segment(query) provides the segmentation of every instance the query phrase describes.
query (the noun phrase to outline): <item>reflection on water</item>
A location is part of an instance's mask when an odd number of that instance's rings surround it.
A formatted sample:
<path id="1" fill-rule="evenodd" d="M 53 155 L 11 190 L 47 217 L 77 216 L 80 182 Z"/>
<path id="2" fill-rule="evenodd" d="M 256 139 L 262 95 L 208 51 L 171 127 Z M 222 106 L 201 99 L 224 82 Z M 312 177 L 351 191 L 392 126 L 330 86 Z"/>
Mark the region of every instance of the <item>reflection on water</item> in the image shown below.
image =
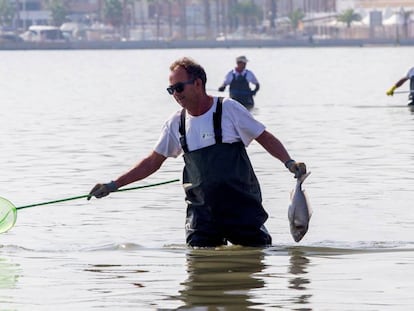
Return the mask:
<path id="1" fill-rule="evenodd" d="M 0 257 L 0 289 L 9 289 L 14 288 L 17 282 L 19 275 L 19 265 L 14 263 L 12 263 L 8 260 Z"/>
<path id="2" fill-rule="evenodd" d="M 181 284 L 184 288 L 180 292 L 179 298 L 186 304 L 178 309 L 183 310 L 246 310 L 252 308 L 259 310 L 264 310 L 268 307 L 286 308 L 286 301 L 275 302 L 276 297 L 272 297 L 271 301 L 263 301 L 258 297 L 272 287 L 275 277 L 267 272 L 266 257 L 276 255 L 265 251 L 267 249 L 242 248 L 233 246 L 215 250 L 191 250 L 187 255 L 187 266 L 188 278 Z M 301 306 L 307 305 L 312 295 L 307 292 L 310 281 L 306 276 L 310 261 L 306 256 L 305 252 L 293 247 L 287 251 L 283 250 L 283 255 L 290 256 L 287 272 L 288 280 L 287 290 L 296 290 L 298 294 L 292 294 L 293 301 L 288 302 L 299 306 L 297 310 L 312 310 Z M 276 277 L 276 282 L 283 285 L 283 278 Z"/>
<path id="3" fill-rule="evenodd" d="M 256 305 L 251 299 L 252 297 L 251 290 L 264 287 L 265 281 L 256 275 L 265 268 L 264 261 L 264 253 L 262 249 L 254 249 L 246 248 L 240 249 L 231 247 L 217 250 L 191 250 L 187 255 L 187 268 L 188 276 L 185 282 L 182 283 L 184 289 L 180 291 L 180 299 L 185 302 L 185 306 L 178 308 L 181 310 L 186 310 L 196 308 L 199 310 L 244 310 Z"/>
<path id="4" fill-rule="evenodd" d="M 13 303 L 14 297 L 2 291 L 3 290 L 10 290 L 15 288 L 21 273 L 20 270 L 20 265 L 15 263 L 10 262 L 10 260 L 0 257 L 0 309 L 3 310 L 4 304 L 9 303 Z M 9 310 L 15 310 L 13 309 L 6 309 Z M 2 247 L 0 244 L 0 248 Z"/>
<path id="5" fill-rule="evenodd" d="M 312 296 L 311 294 L 307 294 L 306 291 L 308 289 L 307 285 L 310 284 L 310 280 L 304 276 L 308 273 L 307 268 L 310 262 L 310 260 L 306 257 L 304 252 L 297 248 L 289 249 L 290 261 L 290 265 L 288 271 L 292 276 L 289 280 L 289 288 L 301 291 L 305 291 L 305 293 L 302 293 L 297 296 L 297 300 L 293 303 L 302 304 L 307 304 Z M 306 308 L 302 308 L 299 310 L 310 310 L 312 309 Z"/>

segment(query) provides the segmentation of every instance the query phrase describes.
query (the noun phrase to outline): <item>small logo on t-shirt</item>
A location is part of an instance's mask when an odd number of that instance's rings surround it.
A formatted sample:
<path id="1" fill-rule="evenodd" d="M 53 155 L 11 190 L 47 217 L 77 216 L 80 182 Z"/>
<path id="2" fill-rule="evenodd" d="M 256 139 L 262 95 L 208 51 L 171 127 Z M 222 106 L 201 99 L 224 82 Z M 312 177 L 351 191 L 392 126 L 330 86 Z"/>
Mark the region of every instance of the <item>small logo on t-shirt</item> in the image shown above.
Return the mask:
<path id="1" fill-rule="evenodd" d="M 206 140 L 204 139 L 209 139 L 214 137 L 214 134 L 212 133 L 204 133 L 201 135 L 202 139 Z"/>

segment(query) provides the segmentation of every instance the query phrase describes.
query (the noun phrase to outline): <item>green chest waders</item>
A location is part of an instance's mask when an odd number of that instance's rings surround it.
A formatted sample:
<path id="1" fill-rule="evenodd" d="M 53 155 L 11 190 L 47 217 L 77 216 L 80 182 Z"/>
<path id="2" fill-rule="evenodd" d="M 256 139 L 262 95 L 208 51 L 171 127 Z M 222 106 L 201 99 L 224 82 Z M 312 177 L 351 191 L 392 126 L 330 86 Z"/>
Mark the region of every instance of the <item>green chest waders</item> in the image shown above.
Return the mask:
<path id="1" fill-rule="evenodd" d="M 222 97 L 217 104 L 217 110 L 214 114 L 213 121 L 215 132 L 216 144 L 208 147 L 189 152 L 187 146 L 185 135 L 185 111 L 182 112 L 180 128 L 181 142 L 184 152 L 185 167 L 183 173 L 183 183 L 186 196 L 187 209 L 186 226 L 186 241 L 190 246 L 210 247 L 225 245 L 228 241 L 234 244 L 249 246 L 265 246 L 271 244 L 271 238 L 263 224 L 267 220 L 268 216 L 263 207 L 260 187 L 245 149 L 243 143 L 222 143 L 221 128 L 221 105 Z"/>
<path id="2" fill-rule="evenodd" d="M 252 95 L 251 94 L 252 92 L 250 88 L 249 83 L 246 78 L 245 75 L 241 75 L 235 76 L 237 75 L 233 74 L 233 78 L 231 83 L 230 84 L 230 97 L 238 101 L 239 102 L 248 109 L 249 109 L 253 108 L 254 104 L 254 100 Z"/>

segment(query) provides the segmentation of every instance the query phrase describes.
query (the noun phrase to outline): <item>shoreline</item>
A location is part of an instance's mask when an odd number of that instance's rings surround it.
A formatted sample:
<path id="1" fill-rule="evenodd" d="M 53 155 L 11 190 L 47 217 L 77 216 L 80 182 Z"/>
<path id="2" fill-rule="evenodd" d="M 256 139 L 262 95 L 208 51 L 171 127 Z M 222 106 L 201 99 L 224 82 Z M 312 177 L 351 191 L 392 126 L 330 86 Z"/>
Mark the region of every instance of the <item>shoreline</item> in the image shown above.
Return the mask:
<path id="1" fill-rule="evenodd" d="M 279 48 L 302 47 L 349 47 L 402 46 L 414 46 L 414 39 L 402 39 L 398 40 L 392 39 L 331 39 L 317 40 L 228 40 L 224 41 L 206 40 L 159 41 L 88 41 L 66 42 L 0 42 L 0 50 L 87 50 L 130 49 L 193 49 L 235 48 Z"/>

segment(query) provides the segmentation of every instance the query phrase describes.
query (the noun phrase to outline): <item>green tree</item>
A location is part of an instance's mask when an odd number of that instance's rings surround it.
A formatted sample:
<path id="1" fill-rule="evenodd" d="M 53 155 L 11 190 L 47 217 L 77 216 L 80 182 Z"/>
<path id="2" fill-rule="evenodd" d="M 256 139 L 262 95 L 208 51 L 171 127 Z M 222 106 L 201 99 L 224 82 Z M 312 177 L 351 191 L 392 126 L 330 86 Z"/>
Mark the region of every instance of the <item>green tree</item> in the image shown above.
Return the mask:
<path id="1" fill-rule="evenodd" d="M 167 2 L 168 8 L 168 15 L 167 20 L 168 18 L 169 37 L 170 39 L 173 35 L 173 24 L 172 7 L 172 0 L 168 0 Z"/>
<path id="2" fill-rule="evenodd" d="M 105 0 L 104 2 L 103 13 L 104 20 L 108 23 L 115 27 L 120 27 L 123 21 L 123 6 L 120 0 Z"/>
<path id="3" fill-rule="evenodd" d="M 277 4 L 276 0 L 271 0 L 270 5 L 270 16 L 269 14 L 270 22 L 270 27 L 271 29 L 275 29 L 276 28 L 275 19 L 277 15 Z"/>
<path id="4" fill-rule="evenodd" d="M 256 4 L 251 1 L 246 0 L 239 3 L 236 3 L 232 8 L 230 13 L 234 14 L 242 19 L 242 22 L 245 33 L 247 29 L 250 25 L 256 25 L 257 19 L 257 18 L 261 18 L 262 12 L 260 8 Z"/>
<path id="5" fill-rule="evenodd" d="M 0 0 L 0 24 L 3 25 L 11 25 L 11 24 L 16 13 L 15 7 L 7 0 Z"/>
<path id="6" fill-rule="evenodd" d="M 348 29 L 349 28 L 350 28 L 352 23 L 356 21 L 361 21 L 362 18 L 360 14 L 356 13 L 353 9 L 347 9 L 338 16 L 337 19 L 340 22 L 342 22 L 346 24 Z"/>
<path id="7" fill-rule="evenodd" d="M 295 9 L 295 10 L 289 13 L 288 17 L 290 21 L 291 26 L 296 34 L 300 24 L 302 23 L 305 16 L 304 12 L 303 11 L 299 9 Z"/>
<path id="8" fill-rule="evenodd" d="M 69 5 L 69 1 L 61 0 L 49 0 L 47 4 L 47 8 L 51 11 L 52 21 L 53 25 L 58 26 L 62 24 L 66 21 L 66 17 L 68 14 L 69 8 L 68 10 Z"/>
<path id="9" fill-rule="evenodd" d="M 412 13 L 414 12 L 412 11 L 406 11 L 402 9 L 399 14 L 401 15 L 403 23 L 403 29 L 404 37 L 407 38 L 409 37 L 409 27 L 408 27 L 410 23 Z"/>
<path id="10" fill-rule="evenodd" d="M 203 0 L 204 14 L 204 20 L 206 32 L 206 38 L 209 39 L 212 37 L 211 20 L 210 1 L 208 0 Z"/>
<path id="11" fill-rule="evenodd" d="M 182 9 L 180 11 L 179 22 L 181 37 L 181 39 L 187 40 L 187 26 L 188 28 L 187 21 L 187 14 L 186 10 L 187 4 L 187 0 L 177 0 L 180 8 Z"/>

